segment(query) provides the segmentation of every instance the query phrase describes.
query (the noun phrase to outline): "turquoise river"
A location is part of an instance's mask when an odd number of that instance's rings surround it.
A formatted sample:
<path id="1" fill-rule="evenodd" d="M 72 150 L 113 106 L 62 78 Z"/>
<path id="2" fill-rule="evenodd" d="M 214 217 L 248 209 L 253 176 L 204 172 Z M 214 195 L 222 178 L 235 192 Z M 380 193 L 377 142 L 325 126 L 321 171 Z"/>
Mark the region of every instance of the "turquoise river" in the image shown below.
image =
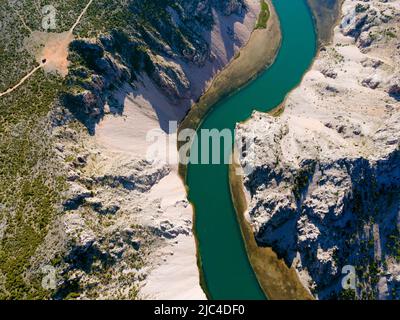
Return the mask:
<path id="1" fill-rule="evenodd" d="M 262 299 L 266 298 L 257 280 L 249 261 L 231 197 L 228 178 L 228 165 L 209 165 L 189 164 L 188 168 L 187 183 L 189 190 L 189 199 L 195 207 L 195 229 L 198 242 L 198 254 L 200 258 L 203 275 L 209 298 L 214 299 Z M 254 110 L 268 111 L 279 105 L 288 93 L 298 85 L 302 77 L 309 67 L 316 53 L 317 43 L 315 30 L 311 12 L 305 0 L 272 0 L 279 17 L 283 36 L 280 50 L 273 65 L 262 73 L 253 81 L 243 88 L 214 106 L 205 118 L 199 129 L 228 129 L 233 131 L 237 122 L 241 122 L 249 118 Z"/>

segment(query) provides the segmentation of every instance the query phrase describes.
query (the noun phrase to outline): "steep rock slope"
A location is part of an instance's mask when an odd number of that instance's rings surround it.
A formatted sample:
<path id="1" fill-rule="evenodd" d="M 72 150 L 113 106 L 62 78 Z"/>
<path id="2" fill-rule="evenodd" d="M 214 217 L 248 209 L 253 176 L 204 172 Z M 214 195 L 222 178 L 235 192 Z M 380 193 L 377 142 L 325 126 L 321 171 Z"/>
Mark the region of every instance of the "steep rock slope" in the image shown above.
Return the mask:
<path id="1" fill-rule="evenodd" d="M 202 94 L 214 75 L 233 58 L 238 49 L 246 43 L 253 27 L 257 12 L 257 1 L 230 0 L 222 1 L 155 1 L 128 1 L 126 9 L 129 13 L 122 27 L 115 25 L 111 31 L 100 34 L 97 38 L 75 40 L 71 45 L 70 59 L 72 63 L 67 81 L 72 90 L 65 95 L 66 105 L 94 134 L 95 124 L 99 122 L 107 111 L 107 105 L 111 105 L 115 113 L 121 112 L 124 104 L 117 104 L 111 93 L 118 89 L 125 83 L 129 83 L 134 89 L 141 86 L 138 82 L 145 74 L 163 94 L 165 101 L 160 111 L 163 115 L 160 123 L 163 130 L 168 131 L 168 121 L 182 119 L 192 104 Z M 248 19 L 249 14 L 252 18 Z"/>
<path id="2" fill-rule="evenodd" d="M 169 121 L 180 121 L 193 101 L 199 98 L 217 72 L 227 64 L 247 41 L 254 27 L 259 11 L 259 1 L 178 1 L 168 4 L 161 15 L 145 17 L 147 22 L 133 33 L 117 30 L 93 40 L 77 40 L 72 43 L 70 57 L 72 64 L 66 81 L 72 89 L 63 96 L 66 108 L 60 107 L 54 117 L 61 148 L 57 151 L 68 167 L 68 184 L 62 220 L 65 236 L 63 259 L 57 267 L 63 279 L 55 297 L 61 298 L 76 293 L 82 298 L 123 298 L 204 299 L 205 295 L 200 287 L 192 225 L 192 210 L 186 198 L 183 184 L 177 174 L 177 162 L 165 159 L 163 152 L 167 150 L 172 158 L 176 157 L 176 138 L 174 130 L 169 128 Z M 75 127 L 66 129 L 63 124 L 68 118 L 80 120 L 88 129 L 89 135 Z M 184 38 L 170 39 L 172 33 Z M 165 3 L 145 4 L 160 7 Z M 158 152 L 149 155 L 151 148 Z"/>
<path id="3" fill-rule="evenodd" d="M 333 33 L 332 30 L 341 14 L 341 5 L 344 0 L 307 0 L 310 7 L 313 12 L 316 24 L 318 35 L 319 42 L 322 44 L 326 44 L 330 42 Z"/>
<path id="4" fill-rule="evenodd" d="M 0 93 L 0 267 L 0 298 L 14 299 L 65 298 L 69 299 L 106 298 L 134 299 L 139 297 L 204 298 L 199 282 L 193 237 L 191 233 L 191 210 L 186 200 L 183 185 L 170 165 L 145 157 L 151 142 L 146 141 L 146 135 L 156 129 L 161 140 L 167 138 L 168 120 L 180 120 L 190 106 L 206 88 L 216 73 L 232 59 L 240 47 L 245 44 L 255 24 L 259 8 L 259 1 L 225 0 L 142 0 L 51 1 L 56 17 L 55 24 L 48 30 L 43 22 L 49 9 L 46 2 L 29 0 L 0 2 Z M 139 294 L 140 288 L 156 266 L 165 266 L 168 271 L 162 279 L 155 273 L 152 289 Z"/>
<path id="5" fill-rule="evenodd" d="M 284 114 L 277 118 L 256 112 L 248 122 L 237 126 L 237 140 L 254 137 L 254 141 L 244 153 L 241 162 L 243 166 L 251 165 L 254 170 L 245 177 L 245 186 L 249 195 L 248 218 L 252 225 L 259 245 L 272 247 L 288 264 L 295 266 L 304 285 L 316 296 L 322 299 L 335 298 L 369 298 L 394 299 L 400 296 L 400 243 L 399 212 L 400 164 L 399 153 L 400 97 L 399 92 L 400 40 L 400 1 L 352 1 L 348 0 L 343 3 L 341 24 L 335 29 L 333 44 L 322 48 L 312 68 L 305 76 L 301 84 L 286 100 Z M 347 272 L 345 266 L 356 272 L 356 290 L 342 285 L 342 280 Z"/>

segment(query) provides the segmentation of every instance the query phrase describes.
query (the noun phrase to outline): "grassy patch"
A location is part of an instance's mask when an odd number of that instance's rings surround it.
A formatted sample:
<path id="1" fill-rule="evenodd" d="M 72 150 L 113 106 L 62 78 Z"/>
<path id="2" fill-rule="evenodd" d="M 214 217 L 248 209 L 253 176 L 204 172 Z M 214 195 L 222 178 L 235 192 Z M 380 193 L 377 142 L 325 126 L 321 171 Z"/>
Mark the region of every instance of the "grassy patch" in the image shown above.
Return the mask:
<path id="1" fill-rule="evenodd" d="M 268 112 L 268 114 L 274 117 L 279 117 L 284 113 L 285 109 L 285 104 L 283 103 L 279 105 L 279 106 Z"/>
<path id="2" fill-rule="evenodd" d="M 270 12 L 268 4 L 265 0 L 261 0 L 261 11 L 258 18 L 256 25 L 256 29 L 263 29 L 267 28 L 267 24 L 270 16 Z"/>

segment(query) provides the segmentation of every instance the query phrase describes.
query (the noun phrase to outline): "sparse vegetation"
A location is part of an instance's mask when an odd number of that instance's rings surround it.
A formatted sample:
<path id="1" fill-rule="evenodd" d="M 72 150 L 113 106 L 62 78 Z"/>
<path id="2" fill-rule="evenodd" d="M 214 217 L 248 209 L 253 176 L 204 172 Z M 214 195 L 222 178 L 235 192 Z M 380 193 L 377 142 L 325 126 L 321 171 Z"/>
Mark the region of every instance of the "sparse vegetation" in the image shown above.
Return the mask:
<path id="1" fill-rule="evenodd" d="M 265 29 L 267 26 L 268 21 L 270 16 L 270 12 L 268 3 L 264 0 L 261 0 L 261 11 L 258 18 L 256 25 L 256 29 Z"/>

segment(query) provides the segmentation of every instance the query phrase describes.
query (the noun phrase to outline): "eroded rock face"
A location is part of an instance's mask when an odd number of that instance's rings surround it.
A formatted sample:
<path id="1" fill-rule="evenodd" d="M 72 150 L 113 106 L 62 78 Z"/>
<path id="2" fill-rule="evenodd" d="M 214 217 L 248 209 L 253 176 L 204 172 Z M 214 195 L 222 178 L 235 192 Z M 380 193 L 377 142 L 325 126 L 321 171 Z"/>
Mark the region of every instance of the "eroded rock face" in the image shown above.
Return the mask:
<path id="1" fill-rule="evenodd" d="M 381 8 L 373 4 L 372 1 L 364 1 L 362 2 L 358 2 L 354 8 L 345 15 L 341 23 L 341 27 L 344 35 L 354 37 L 356 41 L 357 46 L 362 49 L 371 46 L 375 41 L 379 41 L 386 36 L 385 34 L 388 30 L 383 29 L 379 26 L 386 24 L 399 17 L 398 7 L 393 6 L 385 8 Z"/>
<path id="2" fill-rule="evenodd" d="M 295 266 L 303 283 L 316 296 L 322 299 L 351 297 L 388 299 L 400 297 L 400 259 L 399 255 L 400 233 L 399 189 L 400 185 L 400 105 L 397 95 L 397 76 L 400 64 L 400 56 L 397 47 L 399 28 L 399 1 L 345 1 L 343 7 L 343 20 L 335 32 L 334 43 L 321 51 L 312 69 L 306 75 L 301 86 L 289 96 L 284 114 L 278 118 L 256 112 L 248 122 L 237 126 L 237 142 L 244 138 L 256 137 L 241 161 L 243 167 L 253 165 L 254 171 L 245 177 L 245 186 L 251 199 L 248 212 L 255 234 L 256 239 L 260 246 L 271 246 L 290 265 Z M 358 281 L 356 291 L 342 290 L 342 268 L 349 265 L 355 267 Z M 360 39 L 363 33 L 372 31 L 382 36 L 377 37 L 367 46 Z M 385 35 L 385 30 L 390 30 L 397 36 Z"/>
<path id="3" fill-rule="evenodd" d="M 73 63 L 66 83 L 83 88 L 80 92 L 67 92 L 65 96 L 65 104 L 74 114 L 93 133 L 95 124 L 104 116 L 106 104 L 110 104 L 110 92 L 120 87 L 127 82 L 135 88 L 135 83 L 141 75 L 146 74 L 160 89 L 168 100 L 179 107 L 188 109 L 192 101 L 197 100 L 201 91 L 193 88 L 193 81 L 189 81 L 190 65 L 201 69 L 207 63 L 212 63 L 217 58 L 212 51 L 213 41 L 212 31 L 216 23 L 223 24 L 228 31 L 221 30 L 222 40 L 227 47 L 245 44 L 233 37 L 235 20 L 242 24 L 247 9 L 246 0 L 232 0 L 216 1 L 212 0 L 170 1 L 161 2 L 153 0 L 144 2 L 132 0 L 126 10 L 130 10 L 132 15 L 131 28 L 113 30 L 92 40 L 74 40 L 70 46 L 71 52 L 69 58 Z M 228 40 L 223 32 L 230 32 L 233 39 Z M 232 56 L 219 58 L 230 60 Z M 210 72 L 209 79 L 214 75 Z"/>
<path id="4" fill-rule="evenodd" d="M 157 139 L 167 138 L 168 120 L 180 120 L 216 74 L 248 40 L 257 18 L 260 4 L 256 1 L 228 0 L 143 1 L 131 0 L 121 4 L 131 15 L 128 26 L 113 29 L 92 39 L 82 39 L 72 42 L 70 48 L 70 72 L 65 80 L 68 90 L 51 115 L 56 143 L 55 154 L 63 165 L 67 182 L 59 216 L 41 249 L 48 256 L 56 270 L 58 282 L 53 298 L 107 299 L 164 298 L 201 299 L 206 298 L 200 286 L 195 254 L 195 243 L 192 231 L 192 210 L 175 166 L 157 158 L 152 159 L 147 153 L 153 146 L 147 135 L 158 131 Z M 88 132 L 73 120 L 77 119 L 85 125 Z"/>
<path id="5" fill-rule="evenodd" d="M 166 195 L 167 200 L 163 200 L 164 194 L 159 194 L 154 190 L 160 182 L 171 174 L 171 168 L 168 164 L 146 160 L 140 156 L 134 157 L 126 153 L 104 152 L 95 141 L 83 137 L 70 128 L 58 127 L 55 134 L 61 138 L 56 154 L 65 164 L 65 172 L 68 172 L 62 213 L 51 229 L 44 244 L 53 249 L 41 248 L 45 252 L 57 251 L 56 259 L 52 258 L 57 278 L 57 288 L 52 295 L 56 299 L 75 298 L 106 299 L 136 299 L 140 288 L 145 282 L 155 263 L 159 263 L 158 250 L 164 247 L 168 249 L 182 236 L 188 238 L 192 237 L 192 224 L 190 219 L 184 219 L 183 212 L 189 210 L 189 204 L 182 193 L 182 199 L 171 199 Z M 55 237 L 63 239 L 54 246 Z M 87 144 L 77 152 L 77 145 Z"/>
<path id="6" fill-rule="evenodd" d="M 243 9 L 245 8 L 244 2 L 240 0 L 232 0 L 234 1 L 229 1 L 221 2 L 221 5 L 223 9 L 224 14 L 226 15 L 230 15 L 234 13 L 239 14 L 241 14 Z"/>
<path id="7" fill-rule="evenodd" d="M 393 96 L 396 100 L 400 100 L 400 76 L 396 76 L 398 77 L 393 77 L 393 78 L 390 82 L 388 90 L 388 93 Z"/>

